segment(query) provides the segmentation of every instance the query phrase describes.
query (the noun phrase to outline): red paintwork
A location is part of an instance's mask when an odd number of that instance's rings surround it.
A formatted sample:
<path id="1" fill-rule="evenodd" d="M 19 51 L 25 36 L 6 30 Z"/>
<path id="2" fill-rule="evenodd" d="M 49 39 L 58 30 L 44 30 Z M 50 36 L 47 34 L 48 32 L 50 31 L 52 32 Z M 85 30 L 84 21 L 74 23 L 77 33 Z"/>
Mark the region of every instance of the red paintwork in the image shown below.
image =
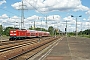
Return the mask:
<path id="1" fill-rule="evenodd" d="M 27 30 L 10 30 L 10 36 L 23 36 L 21 37 L 26 36 L 28 36 L 26 34 Z"/>
<path id="2" fill-rule="evenodd" d="M 32 30 L 10 30 L 10 36 L 23 37 L 35 37 L 46 36 L 50 36 L 49 32 L 40 31 Z"/>

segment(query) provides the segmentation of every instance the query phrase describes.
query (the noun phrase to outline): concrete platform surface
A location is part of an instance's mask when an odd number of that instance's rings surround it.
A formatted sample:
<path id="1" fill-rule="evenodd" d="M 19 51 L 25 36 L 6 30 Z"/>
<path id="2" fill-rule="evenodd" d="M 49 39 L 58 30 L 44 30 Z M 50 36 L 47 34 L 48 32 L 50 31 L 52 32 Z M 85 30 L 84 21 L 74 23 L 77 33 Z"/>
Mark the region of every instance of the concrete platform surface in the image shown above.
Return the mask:
<path id="1" fill-rule="evenodd" d="M 58 43 L 46 57 L 44 60 L 90 60 L 90 39 L 89 38 L 85 38 L 77 37 L 78 38 L 72 37 L 66 37 L 68 38 L 64 37 L 63 39 L 58 42 Z"/>

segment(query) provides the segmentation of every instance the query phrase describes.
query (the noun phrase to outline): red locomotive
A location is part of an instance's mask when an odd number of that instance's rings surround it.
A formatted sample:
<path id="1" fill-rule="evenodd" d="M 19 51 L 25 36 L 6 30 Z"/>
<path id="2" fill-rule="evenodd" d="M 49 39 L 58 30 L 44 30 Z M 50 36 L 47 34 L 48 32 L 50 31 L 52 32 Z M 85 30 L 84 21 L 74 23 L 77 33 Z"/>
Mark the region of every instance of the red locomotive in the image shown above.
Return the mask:
<path id="1" fill-rule="evenodd" d="M 42 31 L 30 30 L 10 30 L 10 39 L 8 40 L 12 40 L 23 39 L 33 37 L 41 37 L 42 36 L 43 37 L 50 36 L 50 34 L 51 33 Z"/>

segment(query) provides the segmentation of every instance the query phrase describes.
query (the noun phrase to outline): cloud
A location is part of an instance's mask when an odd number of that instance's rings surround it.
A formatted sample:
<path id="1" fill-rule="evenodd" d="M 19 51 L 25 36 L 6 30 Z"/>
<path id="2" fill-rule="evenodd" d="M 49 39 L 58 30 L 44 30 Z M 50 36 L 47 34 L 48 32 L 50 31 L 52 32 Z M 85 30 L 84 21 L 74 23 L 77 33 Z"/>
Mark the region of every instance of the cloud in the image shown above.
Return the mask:
<path id="1" fill-rule="evenodd" d="M 84 7 L 81 3 L 81 0 L 22 0 L 24 1 L 24 5 L 26 5 L 26 7 L 24 6 L 26 8 L 31 10 L 35 10 L 41 12 L 45 12 L 58 11 L 71 11 L 69 10 L 76 11 L 80 10 L 83 11 L 87 11 L 89 8 L 85 6 Z M 13 5 L 10 5 L 16 9 L 21 9 L 20 5 L 23 3 L 20 2 L 19 2 L 12 4 Z"/>
<path id="2" fill-rule="evenodd" d="M 90 9 L 85 13 L 88 14 L 90 15 Z"/>
<path id="3" fill-rule="evenodd" d="M 4 19 L 8 18 L 7 14 L 2 14 L 4 15 L 0 16 L 0 19 Z"/>
<path id="4" fill-rule="evenodd" d="M 47 17 L 47 21 L 60 21 L 61 20 L 61 16 L 57 15 L 50 15 L 48 16 Z M 46 17 L 44 17 L 45 19 L 46 21 Z"/>
<path id="5" fill-rule="evenodd" d="M 6 0 L 2 0 L 1 2 L 0 0 L 0 5 L 4 4 L 5 2 L 6 4 Z"/>
<path id="6" fill-rule="evenodd" d="M 9 26 L 13 25 L 14 27 L 15 22 L 20 22 L 21 21 L 20 17 L 14 16 L 10 17 L 6 14 L 4 14 L 0 16 L 0 21 L 3 26 Z"/>
<path id="7" fill-rule="evenodd" d="M 12 23 L 19 22 L 21 22 L 21 18 L 17 16 L 11 16 L 13 17 L 9 17 L 8 21 Z"/>
<path id="8" fill-rule="evenodd" d="M 56 27 L 59 23 L 58 22 L 60 22 L 61 18 L 59 15 L 51 15 L 47 16 L 47 25 L 46 24 L 46 17 L 39 16 L 35 15 L 28 17 L 24 20 L 25 22 L 25 26 L 30 26 L 28 25 L 33 26 L 34 25 L 34 21 L 35 21 L 36 27 L 40 27 L 47 28 L 46 26 L 49 25 L 47 26 L 49 27 L 50 26 Z M 57 25 L 55 24 L 58 23 Z M 42 23 L 41 21 L 42 19 Z M 56 20 L 57 22 L 55 22 Z M 53 18 L 54 18 L 54 19 L 53 20 Z M 27 24 L 26 25 L 26 23 L 27 23 Z M 54 23 L 54 24 L 53 25 L 53 23 Z M 41 26 L 41 24 L 42 24 L 42 25 Z M 54 26 L 54 25 L 55 25 L 56 26 Z"/>
<path id="9" fill-rule="evenodd" d="M 82 5 L 78 5 L 80 6 L 77 6 L 77 8 L 73 10 L 76 11 L 80 11 L 78 10 L 84 11 L 88 11 L 90 9 L 87 7 Z"/>
<path id="10" fill-rule="evenodd" d="M 63 19 L 69 21 L 75 20 L 70 16 L 66 17 Z"/>
<path id="11" fill-rule="evenodd" d="M 76 19 L 71 17 L 72 16 L 68 16 L 64 18 L 63 17 L 64 21 L 66 21 L 67 20 L 68 21 L 67 24 L 68 31 L 72 31 L 72 32 L 76 30 Z M 85 22 L 87 21 L 84 17 L 83 21 L 81 21 L 77 20 L 77 30 L 80 31 L 82 30 L 80 29 L 84 30 L 88 28 L 87 27 L 89 23 L 90 22 Z M 63 25 L 64 29 L 66 26 L 66 22 L 61 21 L 63 22 L 64 26 Z M 81 26 L 82 24 L 82 28 Z"/>
<path id="12" fill-rule="evenodd" d="M 66 20 L 68 24 L 71 25 L 75 25 L 76 23 L 76 22 L 75 18 L 70 17 L 72 16 L 68 16 L 62 19 L 64 20 L 63 23 L 64 21 L 66 25 Z"/>
<path id="13" fill-rule="evenodd" d="M 87 18 L 83 18 L 84 22 L 86 19 Z"/>
<path id="14" fill-rule="evenodd" d="M 69 16 L 68 16 L 64 18 L 60 17 L 62 16 L 57 15 L 51 15 L 47 16 L 47 26 L 46 23 L 46 19 L 43 19 L 41 23 L 41 19 L 44 18 L 45 18 L 45 17 L 34 15 L 29 17 L 28 17 L 24 19 L 24 27 L 28 28 L 27 29 L 32 26 L 34 26 L 34 20 L 35 22 L 36 27 L 40 27 L 38 28 L 42 27 L 46 29 L 50 26 L 53 26 L 54 28 L 58 28 L 62 31 L 64 31 L 64 30 L 66 26 L 66 22 L 62 22 L 66 20 L 70 21 L 68 22 L 67 23 L 68 31 L 75 31 L 76 24 L 76 20 L 73 18 Z M 21 25 L 20 21 L 21 23 L 21 18 L 17 16 L 8 17 L 8 15 L 6 14 L 4 14 L 0 16 L 0 20 L 1 18 L 0 22 L 2 22 L 0 24 L 1 24 L 5 27 L 11 26 L 14 27 L 14 26 L 19 27 Z M 88 24 L 90 23 L 85 21 L 87 20 L 80 22 L 79 20 L 77 23 L 78 27 L 78 31 L 80 31 L 81 27 L 81 22 L 82 24 L 83 29 L 82 27 L 83 30 L 87 29 L 90 24 Z M 54 20 L 53 21 L 53 16 L 54 16 Z M 37 18 L 40 17 L 39 19 Z M 42 22 L 42 26 L 41 24 Z M 88 19 L 89 19 L 89 18 L 88 17 Z M 4 22 L 6 23 L 3 23 Z M 19 23 L 16 23 L 17 22 Z"/>
<path id="15" fill-rule="evenodd" d="M 35 15 L 32 16 L 25 19 L 29 21 L 32 20 L 30 21 L 38 20 L 42 17 L 40 17 Z"/>

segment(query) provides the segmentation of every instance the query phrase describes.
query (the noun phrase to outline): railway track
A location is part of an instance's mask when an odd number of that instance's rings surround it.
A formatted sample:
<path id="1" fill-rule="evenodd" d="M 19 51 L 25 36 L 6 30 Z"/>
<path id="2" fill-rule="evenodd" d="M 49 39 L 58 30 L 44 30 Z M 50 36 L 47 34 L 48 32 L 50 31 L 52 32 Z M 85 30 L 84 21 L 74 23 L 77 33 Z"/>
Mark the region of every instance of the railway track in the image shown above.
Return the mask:
<path id="1" fill-rule="evenodd" d="M 3 42 L 6 44 L 1 43 L 3 44 L 1 45 L 0 46 L 0 52 L 2 52 L 2 50 L 7 50 L 7 48 L 10 49 L 9 47 L 13 47 L 14 49 L 14 46 L 23 45 L 33 43 L 31 44 L 36 43 L 37 43 L 39 39 L 38 38 L 35 38 L 31 39 L 22 40 L 18 41 L 20 40 L 14 41 Z M 46 38 L 42 38 L 43 40 L 48 39 L 50 39 L 50 37 Z"/>
<path id="2" fill-rule="evenodd" d="M 37 42 L 36 38 L 35 40 L 30 40 L 26 41 L 28 40 L 21 42 L 20 41 L 13 44 L 11 43 L 10 45 L 8 42 L 8 45 L 4 45 L 0 46 L 0 52 L 2 52 L 13 49 L 18 48 L 23 46 L 32 44 L 37 43 Z"/>
<path id="3" fill-rule="evenodd" d="M 8 39 L 8 41 L 4 41 L 0 42 L 0 46 L 5 45 L 16 43 L 22 42 L 30 40 L 34 40 L 36 38 L 34 38 L 30 39 L 20 40 L 9 41 Z"/>
<path id="4" fill-rule="evenodd" d="M 38 47 L 35 49 L 31 51 L 29 51 L 23 54 L 11 59 L 12 60 L 27 60 L 31 58 L 35 55 L 37 54 L 50 45 L 55 41 L 48 43 L 42 46 Z"/>
<path id="5" fill-rule="evenodd" d="M 13 44 L 10 40 L 10 43 L 8 40 L 7 44 L 4 44 L 0 46 L 0 52 L 2 52 L 13 49 L 17 48 L 28 45 L 32 44 L 37 43 L 38 39 L 32 38 L 34 39 L 28 39 L 21 41 L 14 41 Z M 48 40 L 50 38 L 49 36 Z M 42 39 L 45 40 L 45 38 Z"/>
<path id="6" fill-rule="evenodd" d="M 42 39 L 39 43 L 37 39 L 36 40 L 32 40 L 21 42 L 22 43 L 9 44 L 6 46 L 7 45 L 1 46 L 0 47 L 0 60 L 3 60 L 15 58 L 17 56 L 19 56 L 26 53 L 26 52 L 33 51 L 37 48 L 38 48 L 44 45 L 48 45 L 46 44 L 49 43 L 55 39 L 56 38 L 50 38 L 52 39 L 49 38 L 45 39 L 47 38 L 42 38 Z M 32 53 L 32 55 L 33 55 L 33 54 Z"/>
<path id="7" fill-rule="evenodd" d="M 37 55 L 42 51 L 49 46 L 52 46 L 54 42 L 55 45 L 55 41 L 56 43 L 58 38 L 54 38 L 56 39 L 53 41 L 51 41 L 35 49 L 31 51 L 29 51 L 23 54 L 12 59 L 10 60 L 34 60 L 35 57 L 36 59 L 35 55 Z M 59 38 L 60 38 L 60 37 L 59 36 Z M 45 53 L 45 52 L 44 51 L 44 53 Z M 33 57 L 34 57 L 34 58 L 33 59 Z"/>
<path id="8" fill-rule="evenodd" d="M 27 41 L 32 40 L 38 39 L 37 40 L 40 38 L 32 38 L 30 39 L 18 40 L 11 41 L 7 40 L 9 41 L 4 41 L 0 42 L 0 46 L 5 45 L 16 43 Z M 48 38 L 49 40 L 50 37 L 44 38 L 41 39 L 47 39 Z"/>

